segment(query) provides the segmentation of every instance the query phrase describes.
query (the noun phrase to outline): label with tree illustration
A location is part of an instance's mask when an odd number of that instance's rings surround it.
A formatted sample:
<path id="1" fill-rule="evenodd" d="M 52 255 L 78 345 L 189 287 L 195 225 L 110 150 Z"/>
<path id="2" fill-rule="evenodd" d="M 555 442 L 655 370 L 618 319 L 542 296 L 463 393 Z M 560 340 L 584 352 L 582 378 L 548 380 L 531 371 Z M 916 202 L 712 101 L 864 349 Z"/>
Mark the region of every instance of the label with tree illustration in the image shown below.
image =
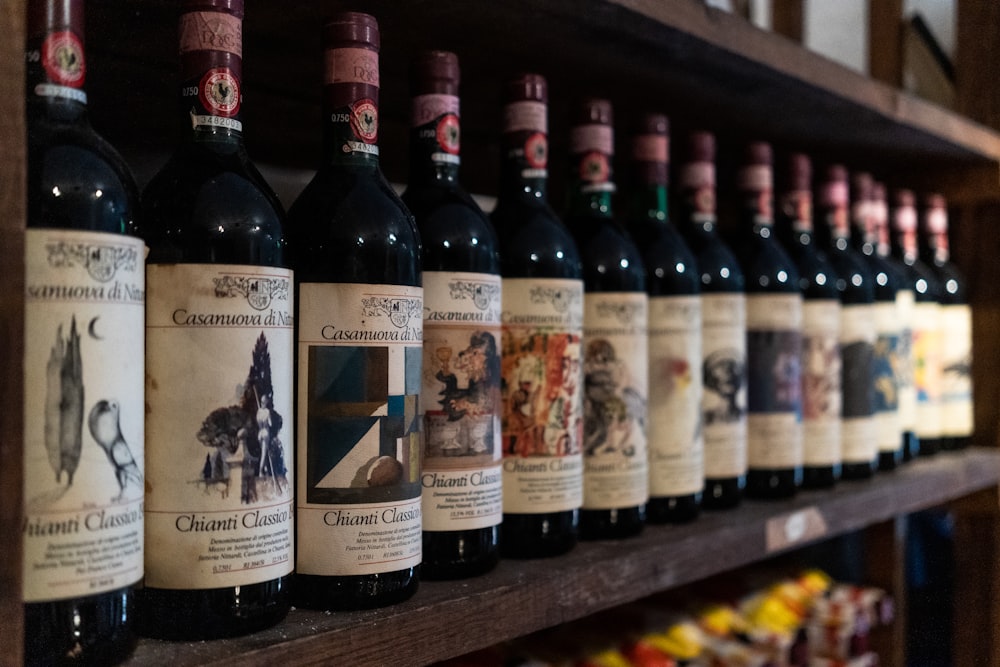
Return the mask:
<path id="1" fill-rule="evenodd" d="M 704 486 L 704 442 L 701 407 L 702 388 L 701 363 L 701 301 L 699 295 L 651 297 L 649 303 L 649 439 L 650 496 L 655 497 L 683 496 L 700 492 Z"/>
<path id="2" fill-rule="evenodd" d="M 501 348 L 503 417 L 502 426 L 503 452 L 503 500 L 505 513 L 531 514 L 567 511 L 580 508 L 583 501 L 583 473 L 582 450 L 583 424 L 582 395 L 583 386 L 582 365 L 583 283 L 578 279 L 504 278 L 503 285 L 502 344 Z"/>
<path id="3" fill-rule="evenodd" d="M 136 584 L 143 576 L 144 416 L 143 406 L 144 306 L 145 299 L 144 244 L 140 239 L 115 234 L 45 229 L 28 229 L 25 240 L 23 597 L 29 603 L 90 596 Z"/>
<path id="4" fill-rule="evenodd" d="M 498 525 L 502 522 L 501 423 L 500 395 L 501 277 L 492 274 L 426 271 L 422 277 L 425 294 L 422 385 L 424 432 L 424 457 L 422 475 L 423 530 L 428 531 L 451 531 L 475 529 Z"/>
<path id="5" fill-rule="evenodd" d="M 647 411 L 648 407 L 648 296 L 643 292 L 589 292 L 584 295 L 584 430 L 583 441 L 584 463 L 584 509 L 597 510 L 639 506 L 648 501 Z"/>
<path id="6" fill-rule="evenodd" d="M 191 264 L 151 265 L 146 269 L 150 287 L 147 320 L 146 400 L 147 404 L 147 587 L 175 589 L 204 589 L 246 585 L 289 575 L 293 566 L 293 494 L 291 460 L 294 437 L 292 367 L 293 339 L 293 290 L 291 270 L 271 267 Z"/>
<path id="7" fill-rule="evenodd" d="M 421 462 L 421 420 L 419 410 L 423 340 L 423 293 L 421 287 L 374 284 L 302 283 L 299 288 L 297 497 L 298 573 L 326 576 L 369 575 L 417 567 L 422 557 Z"/>
<path id="8" fill-rule="evenodd" d="M 702 401 L 705 443 L 705 477 L 714 479 L 734 477 L 745 474 L 747 469 L 747 382 L 746 295 L 731 293 L 707 293 L 702 295 L 702 374 L 704 387 Z"/>

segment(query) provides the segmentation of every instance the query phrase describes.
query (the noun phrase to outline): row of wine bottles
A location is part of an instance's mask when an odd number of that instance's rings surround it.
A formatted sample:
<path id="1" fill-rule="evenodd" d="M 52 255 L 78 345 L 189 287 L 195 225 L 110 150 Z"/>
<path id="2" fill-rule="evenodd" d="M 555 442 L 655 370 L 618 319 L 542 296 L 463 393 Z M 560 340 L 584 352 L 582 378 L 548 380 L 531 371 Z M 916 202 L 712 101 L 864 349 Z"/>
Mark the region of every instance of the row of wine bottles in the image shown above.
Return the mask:
<path id="1" fill-rule="evenodd" d="M 444 51 L 414 58 L 410 177 L 401 200 L 383 178 L 378 162 L 379 31 L 371 15 L 344 12 L 324 26 L 324 164 L 286 213 L 249 159 L 242 140 L 242 1 L 185 1 L 179 20 L 179 146 L 139 197 L 127 165 L 87 124 L 82 0 L 31 3 L 28 27 L 28 225 L 25 255 L 24 601 L 27 658 L 43 663 L 80 656 L 106 663 L 128 654 L 133 623 L 147 636 L 194 639 L 247 633 L 281 621 L 291 604 L 327 610 L 386 605 L 412 596 L 420 579 L 470 576 L 490 570 L 499 559 L 558 555 L 584 539 L 634 536 L 647 521 L 691 521 L 701 509 L 734 507 L 743 496 L 790 496 L 803 483 L 818 487 L 894 465 L 917 435 L 927 444 L 969 434 L 968 367 L 946 402 L 938 401 L 944 354 L 968 354 L 968 316 L 943 315 L 962 298 L 957 273 L 941 280 L 917 258 L 912 194 L 893 216 L 904 237 L 901 264 L 880 257 L 877 198 L 855 197 L 862 233 L 850 234 L 844 169 L 833 167 L 820 188 L 825 254 L 812 241 L 809 162 L 795 156 L 788 198 L 773 221 L 770 147 L 752 143 L 741 176 L 746 218 L 730 249 L 715 229 L 713 136 L 701 131 L 686 138 L 679 226 L 667 220 L 668 125 L 664 115 L 645 115 L 634 135 L 629 223 L 612 213 L 614 136 L 611 103 L 597 98 L 580 103 L 571 137 L 573 198 L 564 225 L 547 201 L 547 81 L 534 73 L 509 80 L 504 89 L 503 165 L 497 206 L 488 217 L 458 185 L 460 136 L 457 57 Z M 933 216 L 937 272 L 950 271 L 941 205 Z M 953 321 L 945 347 L 938 323 Z"/>

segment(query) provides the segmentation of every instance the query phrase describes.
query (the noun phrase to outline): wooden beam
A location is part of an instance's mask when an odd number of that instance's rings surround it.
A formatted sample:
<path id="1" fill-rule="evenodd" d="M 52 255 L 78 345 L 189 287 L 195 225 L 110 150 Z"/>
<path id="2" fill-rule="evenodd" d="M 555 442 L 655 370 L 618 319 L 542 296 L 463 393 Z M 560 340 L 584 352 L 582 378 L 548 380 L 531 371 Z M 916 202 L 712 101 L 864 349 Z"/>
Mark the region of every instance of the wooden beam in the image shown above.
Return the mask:
<path id="1" fill-rule="evenodd" d="M 902 37 L 902 0 L 869 0 L 869 73 L 872 78 L 897 87 L 901 87 L 903 66 L 902 59 L 903 48 Z"/>
<path id="2" fill-rule="evenodd" d="M 3 630 L 3 649 L 0 653 L 0 665 L 23 665 L 23 605 L 21 595 L 22 558 L 21 539 L 23 456 L 23 300 L 24 291 L 23 278 L 24 230 L 26 216 L 25 175 L 24 72 L 25 0 L 0 1 L 0 33 L 5 37 L 0 42 L 0 143 L 5 158 L 0 162 L 0 200 L 3 210 L 0 220 L 0 274 L 4 282 L 0 294 L 0 363 L 3 369 L 0 393 L 0 466 L 0 530 L 4 543 L 0 565 L 0 626 Z"/>
<path id="3" fill-rule="evenodd" d="M 988 0 L 962 0 L 957 3 L 955 71 L 956 75 L 956 111 L 992 128 L 1000 128 L 1000 87 L 997 80 L 996 64 L 1000 56 L 1000 3 Z"/>

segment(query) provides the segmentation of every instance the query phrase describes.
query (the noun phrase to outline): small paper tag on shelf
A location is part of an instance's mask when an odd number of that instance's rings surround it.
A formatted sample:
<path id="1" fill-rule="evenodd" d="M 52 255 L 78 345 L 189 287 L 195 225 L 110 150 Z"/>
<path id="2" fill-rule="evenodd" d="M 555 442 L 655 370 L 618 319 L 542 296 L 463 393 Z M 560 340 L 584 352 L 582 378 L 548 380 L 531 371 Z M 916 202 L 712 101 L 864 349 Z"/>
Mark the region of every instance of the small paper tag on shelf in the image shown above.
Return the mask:
<path id="1" fill-rule="evenodd" d="M 823 537 L 827 532 L 828 528 L 822 513 L 815 507 L 808 507 L 797 511 L 777 516 L 767 521 L 766 526 L 766 549 L 768 553 L 786 549 Z"/>

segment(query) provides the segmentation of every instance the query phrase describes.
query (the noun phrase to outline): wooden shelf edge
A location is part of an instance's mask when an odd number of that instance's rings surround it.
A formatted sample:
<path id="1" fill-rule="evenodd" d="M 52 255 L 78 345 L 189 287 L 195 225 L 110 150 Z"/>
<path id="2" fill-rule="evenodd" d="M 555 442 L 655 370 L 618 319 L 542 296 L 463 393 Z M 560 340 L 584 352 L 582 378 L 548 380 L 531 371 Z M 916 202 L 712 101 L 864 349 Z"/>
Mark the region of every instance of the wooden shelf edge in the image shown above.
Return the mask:
<path id="1" fill-rule="evenodd" d="M 962 150 L 994 162 L 1000 161 L 1000 133 L 967 118 L 958 113 L 857 72 L 776 33 L 764 31 L 735 15 L 706 5 L 696 0 L 675 0 L 668 2 L 653 0 L 606 0 L 611 4 L 619 6 L 645 18 L 694 37 L 737 58 L 748 60 L 767 70 L 794 81 L 797 86 L 815 88 L 827 92 L 857 107 L 857 115 L 872 112 L 892 122 L 947 142 Z M 829 122 L 836 124 L 835 112 L 830 115 Z"/>
<path id="2" fill-rule="evenodd" d="M 244 638 L 194 643 L 142 641 L 130 662 L 136 665 L 172 665 L 271 663 L 294 656 L 295 664 L 428 664 L 549 627 L 832 537 L 997 486 L 1000 481 L 1000 452 L 978 448 L 920 460 L 890 474 L 882 474 L 867 482 L 842 482 L 833 490 L 803 492 L 788 502 L 747 502 L 735 511 L 707 514 L 685 526 L 648 526 L 640 537 L 625 541 L 584 543 L 563 557 L 534 561 L 504 561 L 494 572 L 478 578 L 454 582 L 424 582 L 412 600 L 389 608 L 351 613 L 330 613 L 294 610 L 280 626 Z"/>

